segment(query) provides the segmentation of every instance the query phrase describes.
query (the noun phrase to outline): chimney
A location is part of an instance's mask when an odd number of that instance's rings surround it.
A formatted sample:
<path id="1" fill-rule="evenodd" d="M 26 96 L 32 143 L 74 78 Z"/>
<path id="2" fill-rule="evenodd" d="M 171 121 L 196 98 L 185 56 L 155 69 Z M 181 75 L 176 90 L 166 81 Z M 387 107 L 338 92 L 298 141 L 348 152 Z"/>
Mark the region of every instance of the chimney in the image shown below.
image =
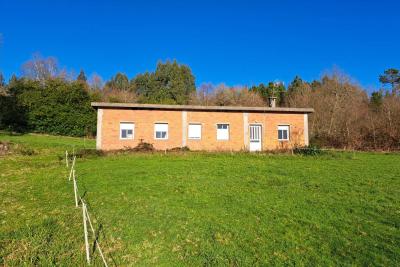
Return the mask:
<path id="1" fill-rule="evenodd" d="M 272 96 L 268 98 L 269 100 L 269 107 L 274 108 L 276 107 L 276 100 L 277 98 L 273 96 Z"/>

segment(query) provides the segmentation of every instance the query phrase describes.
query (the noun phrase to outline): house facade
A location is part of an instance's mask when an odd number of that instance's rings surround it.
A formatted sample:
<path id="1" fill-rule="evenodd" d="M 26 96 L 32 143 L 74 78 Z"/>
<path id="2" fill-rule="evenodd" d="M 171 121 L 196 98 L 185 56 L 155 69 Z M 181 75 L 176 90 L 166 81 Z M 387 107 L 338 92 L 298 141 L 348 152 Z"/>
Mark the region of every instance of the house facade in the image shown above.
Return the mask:
<path id="1" fill-rule="evenodd" d="M 312 113 L 314 109 L 306 108 L 255 107 L 207 106 L 177 105 L 110 103 L 96 103 L 91 104 L 97 111 L 97 131 L 96 148 L 100 150 L 115 150 L 127 148 L 133 148 L 141 142 L 151 143 L 157 150 L 162 150 L 180 147 L 187 147 L 191 150 L 220 151 L 259 151 L 308 145 L 309 140 L 308 131 L 308 114 Z"/>

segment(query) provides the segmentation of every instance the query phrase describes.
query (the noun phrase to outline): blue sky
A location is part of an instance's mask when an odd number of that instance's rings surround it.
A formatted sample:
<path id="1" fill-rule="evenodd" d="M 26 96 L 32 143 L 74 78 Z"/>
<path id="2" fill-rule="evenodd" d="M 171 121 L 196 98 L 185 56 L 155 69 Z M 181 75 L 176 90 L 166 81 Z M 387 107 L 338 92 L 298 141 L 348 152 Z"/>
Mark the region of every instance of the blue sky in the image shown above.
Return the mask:
<path id="1" fill-rule="evenodd" d="M 307 81 L 318 78 L 326 71 L 338 66 L 370 91 L 379 87 L 378 75 L 388 67 L 400 68 L 399 1 L 192 1 L 40 1 L 0 1 L 0 31 L 1 35 L 0 54 L 0 69 L 8 78 L 13 73 L 19 73 L 21 64 L 30 58 L 34 52 L 39 52 L 44 56 L 56 56 L 61 65 L 78 72 L 82 67 L 88 75 L 95 72 L 107 79 L 118 71 L 126 73 L 130 77 L 141 72 L 154 70 L 157 60 L 175 59 L 192 67 L 198 85 L 204 82 L 219 83 L 223 82 L 229 85 L 248 85 L 277 80 L 288 82 L 297 74 Z"/>

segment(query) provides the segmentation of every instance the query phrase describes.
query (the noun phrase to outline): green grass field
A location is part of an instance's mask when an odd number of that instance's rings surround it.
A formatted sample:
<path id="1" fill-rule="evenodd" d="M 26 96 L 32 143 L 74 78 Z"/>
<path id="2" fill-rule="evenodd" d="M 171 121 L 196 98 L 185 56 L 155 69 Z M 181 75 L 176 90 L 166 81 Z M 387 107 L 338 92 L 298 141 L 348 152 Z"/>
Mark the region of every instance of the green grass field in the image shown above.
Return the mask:
<path id="1" fill-rule="evenodd" d="M 316 157 L 240 153 L 236 154 L 187 153 L 126 154 L 78 158 L 76 168 L 79 190 L 89 204 L 89 210 L 95 222 L 96 229 L 100 229 L 100 240 L 110 265 L 152 265 L 175 266 L 224 265 L 239 266 L 262 265 L 317 265 L 398 266 L 400 261 L 400 155 L 377 153 L 330 153 Z M 81 210 L 74 207 L 72 183 L 67 180 L 68 172 L 62 157 L 66 149 L 94 148 L 94 141 L 74 138 L 34 135 L 10 136 L 2 133 L 0 141 L 10 141 L 17 145 L 17 152 L 0 158 L 1 177 L 0 182 L 0 265 L 63 265 L 85 265 L 85 256 Z M 95 265 L 101 265 L 99 254 L 95 251 L 94 258 Z"/>

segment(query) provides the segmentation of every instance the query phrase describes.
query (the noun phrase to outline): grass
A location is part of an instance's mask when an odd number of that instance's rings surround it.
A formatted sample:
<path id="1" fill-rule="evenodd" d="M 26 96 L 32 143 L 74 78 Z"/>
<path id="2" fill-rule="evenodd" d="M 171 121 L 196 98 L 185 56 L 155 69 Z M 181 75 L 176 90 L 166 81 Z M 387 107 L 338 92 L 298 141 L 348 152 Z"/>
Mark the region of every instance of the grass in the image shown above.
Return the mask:
<path id="1" fill-rule="evenodd" d="M 100 228 L 100 240 L 110 265 L 165 265 L 169 266 L 228 265 L 323 265 L 363 265 L 398 266 L 400 259 L 400 155 L 377 153 L 332 153 L 316 157 L 259 154 L 189 153 L 124 154 L 99 157 L 94 156 L 78 159 L 76 169 L 80 192 L 88 202 L 96 229 Z M 1 179 L 0 184 L 0 265 L 85 265 L 81 210 L 74 207 L 72 185 L 67 178 L 68 171 L 62 158 L 65 149 L 94 148 L 94 141 L 73 138 L 33 135 L 11 136 L 0 133 L 0 141 L 5 140 L 34 149 L 35 155 L 13 154 L 0 158 Z M 102 263 L 95 251 L 95 266 Z"/>

